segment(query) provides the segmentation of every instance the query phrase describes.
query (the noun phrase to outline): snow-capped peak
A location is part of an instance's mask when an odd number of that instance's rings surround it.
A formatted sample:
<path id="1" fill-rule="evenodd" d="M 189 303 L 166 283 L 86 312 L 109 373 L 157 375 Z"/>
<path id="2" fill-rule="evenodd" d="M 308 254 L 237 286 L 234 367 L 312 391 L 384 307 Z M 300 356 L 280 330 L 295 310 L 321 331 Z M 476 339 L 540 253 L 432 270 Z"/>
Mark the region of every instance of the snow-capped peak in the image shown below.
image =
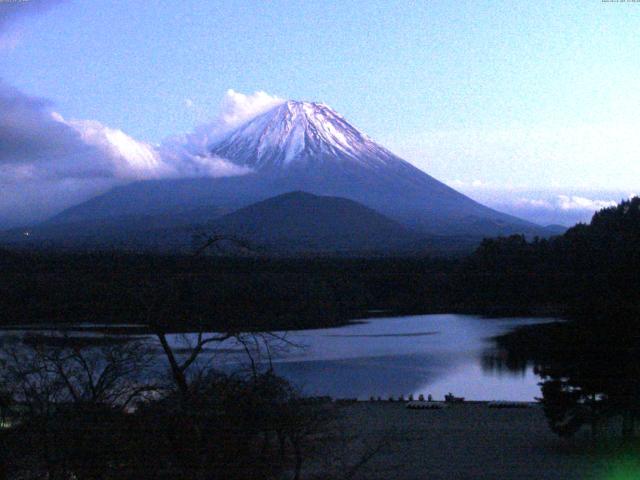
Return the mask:
<path id="1" fill-rule="evenodd" d="M 211 153 L 258 170 L 279 169 L 295 164 L 308 166 L 320 163 L 336 162 L 343 163 L 347 162 L 375 168 L 388 164 L 391 159 L 400 160 L 354 127 L 327 105 L 320 103 L 294 101 L 290 100 L 279 105 L 244 124 L 220 141 L 211 146 Z"/>

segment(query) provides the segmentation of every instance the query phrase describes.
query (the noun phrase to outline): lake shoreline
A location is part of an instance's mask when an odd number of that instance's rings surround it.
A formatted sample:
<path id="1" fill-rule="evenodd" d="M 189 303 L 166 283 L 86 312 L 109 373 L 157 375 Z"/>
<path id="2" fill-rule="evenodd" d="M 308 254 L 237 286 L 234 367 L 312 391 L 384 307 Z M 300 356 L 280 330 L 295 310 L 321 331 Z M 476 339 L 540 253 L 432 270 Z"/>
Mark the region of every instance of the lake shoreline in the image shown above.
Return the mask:
<path id="1" fill-rule="evenodd" d="M 490 308 L 477 308 L 421 309 L 417 310 L 407 309 L 398 309 L 370 310 L 348 318 L 328 321 L 319 316 L 316 320 L 303 323 L 289 321 L 273 322 L 268 326 L 257 326 L 249 324 L 234 325 L 229 331 L 240 331 L 256 333 L 278 331 L 297 331 L 315 329 L 327 329 L 345 327 L 360 324 L 372 319 L 406 317 L 428 315 L 442 315 L 451 314 L 477 316 L 488 320 L 518 317 L 567 319 L 564 310 L 558 307 L 542 306 L 531 308 L 526 308 L 511 306 L 501 306 Z M 81 322 L 32 322 L 21 324 L 0 325 L 0 331 L 29 330 L 36 331 L 50 329 L 56 329 L 62 332 L 79 332 L 83 331 L 113 335 L 123 335 L 136 334 L 147 335 L 156 333 L 148 324 L 131 322 L 125 325 L 121 324 L 107 324 L 102 321 L 94 322 L 88 320 Z M 171 324 L 162 326 L 162 332 L 166 334 L 190 333 L 200 331 L 225 331 L 219 324 L 205 322 L 197 324 L 183 323 Z"/>
<path id="2" fill-rule="evenodd" d="M 355 321 L 338 327 L 276 332 L 271 335 L 252 336 L 252 353 L 244 351 L 246 335 L 220 343 L 216 342 L 203 352 L 202 363 L 215 356 L 218 369 L 247 368 L 247 361 L 257 361 L 298 387 L 304 396 L 330 395 L 335 398 L 394 398 L 423 395 L 441 399 L 449 392 L 474 400 L 533 400 L 539 393 L 530 371 L 525 378 L 518 374 L 502 375 L 484 364 L 484 352 L 491 347 L 491 338 L 519 326 L 544 321 L 533 317 L 494 319 L 449 313 L 445 315 L 414 315 L 399 317 L 379 317 Z M 120 325 L 116 332 L 103 325 L 82 324 L 77 326 L 66 325 L 63 331 L 52 325 L 13 330 L 5 329 L 3 335 L 7 341 L 20 341 L 31 347 L 89 348 L 132 341 L 145 343 L 154 356 L 163 354 L 152 333 L 138 330 L 136 326 Z M 186 335 L 167 335 L 167 340 L 181 355 L 194 343 L 196 334 Z"/>

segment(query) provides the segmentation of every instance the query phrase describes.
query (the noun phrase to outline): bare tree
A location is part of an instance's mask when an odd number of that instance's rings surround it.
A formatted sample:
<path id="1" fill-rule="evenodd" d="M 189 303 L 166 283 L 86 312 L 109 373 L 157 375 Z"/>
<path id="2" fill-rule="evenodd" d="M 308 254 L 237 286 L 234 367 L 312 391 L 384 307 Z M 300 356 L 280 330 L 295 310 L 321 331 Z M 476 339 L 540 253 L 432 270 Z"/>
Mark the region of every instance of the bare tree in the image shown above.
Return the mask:
<path id="1" fill-rule="evenodd" d="M 191 335 L 180 336 L 187 348 L 180 349 L 185 353 L 178 355 L 168 336 L 175 329 L 178 318 L 172 318 L 175 305 L 179 304 L 177 296 L 181 290 L 189 290 L 195 280 L 183 277 L 167 282 L 157 282 L 144 298 L 147 313 L 146 324 L 157 339 L 166 358 L 175 385 L 185 400 L 189 397 L 189 369 L 197 363 L 202 354 L 208 346 L 219 345 L 228 340 L 233 340 L 246 351 L 255 371 L 255 353 L 259 355 L 262 350 L 266 351 L 270 367 L 273 350 L 276 346 L 269 346 L 275 341 L 279 343 L 287 343 L 284 335 L 278 335 L 271 333 L 249 333 L 236 329 L 223 328 L 222 332 L 211 332 L 211 319 L 187 319 L 186 324 L 191 330 Z M 242 238 L 225 234 L 202 235 L 194 254 L 196 257 L 204 255 L 208 251 L 217 249 L 224 244 L 230 244 L 245 251 L 253 251 L 249 242 Z M 249 346 L 252 342 L 255 348 L 253 355 Z M 262 343 L 262 348 L 257 344 Z M 245 330 L 251 330 L 245 326 Z"/>
<path id="2" fill-rule="evenodd" d="M 197 256 L 203 255 L 213 250 L 217 254 L 225 253 L 225 247 L 233 249 L 236 253 L 251 254 L 255 255 L 255 248 L 249 241 L 244 238 L 232 235 L 224 234 L 219 234 L 209 235 L 201 233 L 194 235 L 193 239 L 195 248 L 194 255 Z"/>
<path id="3" fill-rule="evenodd" d="M 82 338 L 72 338 L 65 334 L 54 337 L 56 345 L 46 345 L 47 340 L 38 339 L 34 342 L 16 343 L 4 349 L 1 354 L 5 364 L 3 373 L 5 385 L 13 385 L 13 396 L 16 401 L 41 409 L 45 405 L 64 403 L 94 403 L 125 409 L 145 394 L 157 390 L 158 386 L 148 384 L 148 374 L 153 361 L 151 349 L 146 341 L 122 339 L 112 339 L 101 345 L 95 345 L 84 343 Z"/>
<path id="4" fill-rule="evenodd" d="M 3 385 L 11 386 L 10 394 L 14 402 L 13 422 L 11 428 L 3 434 L 6 462 L 11 462 L 10 469 L 19 478 L 25 475 L 29 478 L 94 478 L 108 470 L 114 453 L 121 450 L 117 440 L 122 434 L 125 420 L 134 402 L 145 400 L 158 393 L 158 387 L 148 382 L 148 372 L 152 362 L 152 355 L 147 342 L 121 339 L 102 339 L 97 345 L 86 337 L 72 337 L 64 335 L 32 337 L 5 345 L 0 352 L 3 368 L 0 374 Z"/>

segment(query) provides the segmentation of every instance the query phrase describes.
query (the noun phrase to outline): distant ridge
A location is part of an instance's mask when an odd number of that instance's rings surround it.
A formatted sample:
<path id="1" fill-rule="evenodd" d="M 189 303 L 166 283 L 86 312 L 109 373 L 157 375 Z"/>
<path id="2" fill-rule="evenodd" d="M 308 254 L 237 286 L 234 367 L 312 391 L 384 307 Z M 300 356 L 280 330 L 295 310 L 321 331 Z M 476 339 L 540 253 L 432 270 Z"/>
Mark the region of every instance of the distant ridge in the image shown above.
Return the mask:
<path id="1" fill-rule="evenodd" d="M 297 191 L 284 194 L 256 203 L 224 216 L 213 222 L 210 226 L 211 231 L 231 234 L 248 240 L 259 246 L 267 248 L 272 251 L 287 252 L 385 252 L 417 250 L 420 246 L 421 236 L 398 223 L 371 209 L 351 200 L 337 197 L 319 196 L 303 192 Z"/>

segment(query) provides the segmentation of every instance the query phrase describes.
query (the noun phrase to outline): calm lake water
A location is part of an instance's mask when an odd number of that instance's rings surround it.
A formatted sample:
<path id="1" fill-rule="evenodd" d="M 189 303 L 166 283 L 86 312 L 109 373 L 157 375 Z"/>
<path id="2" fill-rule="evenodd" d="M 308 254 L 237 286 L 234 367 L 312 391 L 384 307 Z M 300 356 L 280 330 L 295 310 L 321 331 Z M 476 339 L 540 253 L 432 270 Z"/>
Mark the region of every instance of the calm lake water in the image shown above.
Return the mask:
<path id="1" fill-rule="evenodd" d="M 344 327 L 286 332 L 286 340 L 296 346 L 270 352 L 274 369 L 279 374 L 287 378 L 309 395 L 329 395 L 335 398 L 351 398 L 368 399 L 372 396 L 384 398 L 413 395 L 432 395 L 434 399 L 442 399 L 447 392 L 473 400 L 510 400 L 529 401 L 540 395 L 539 379 L 529 367 L 520 373 L 495 368 L 483 359 L 493 345 L 491 338 L 521 325 L 545 322 L 539 318 L 488 319 L 475 316 L 444 314 L 371 319 Z M 227 343 L 220 347 L 227 353 L 238 347 Z M 264 363 L 264 348 L 260 357 Z"/>
<path id="2" fill-rule="evenodd" d="M 509 400 L 530 401 L 540 395 L 539 380 L 530 367 L 518 372 L 496 368 L 496 362 L 487 361 L 487 355 L 493 347 L 492 337 L 509 331 L 518 326 L 550 321 L 538 318 L 488 319 L 469 315 L 441 314 L 369 319 L 338 328 L 277 332 L 285 341 L 269 338 L 268 347 L 263 342 L 251 340 L 243 346 L 234 341 L 226 341 L 220 344 L 209 344 L 201 360 L 224 370 L 235 370 L 249 366 L 246 348 L 256 363 L 264 366 L 270 361 L 276 373 L 287 378 L 305 394 L 316 396 L 328 395 L 337 398 L 356 398 L 414 396 L 431 394 L 434 399 L 442 399 L 447 392 L 472 400 Z M 68 335 L 93 336 L 102 334 L 95 331 L 95 326 L 77 325 L 69 329 Z M 187 347 L 194 335 L 171 335 L 168 341 L 176 347 Z M 3 335 L 20 336 L 26 334 L 52 334 L 51 328 L 43 328 L 36 331 L 7 330 Z M 165 360 L 158 347 L 158 368 L 166 368 Z M 158 342 L 152 336 L 149 342 Z"/>

